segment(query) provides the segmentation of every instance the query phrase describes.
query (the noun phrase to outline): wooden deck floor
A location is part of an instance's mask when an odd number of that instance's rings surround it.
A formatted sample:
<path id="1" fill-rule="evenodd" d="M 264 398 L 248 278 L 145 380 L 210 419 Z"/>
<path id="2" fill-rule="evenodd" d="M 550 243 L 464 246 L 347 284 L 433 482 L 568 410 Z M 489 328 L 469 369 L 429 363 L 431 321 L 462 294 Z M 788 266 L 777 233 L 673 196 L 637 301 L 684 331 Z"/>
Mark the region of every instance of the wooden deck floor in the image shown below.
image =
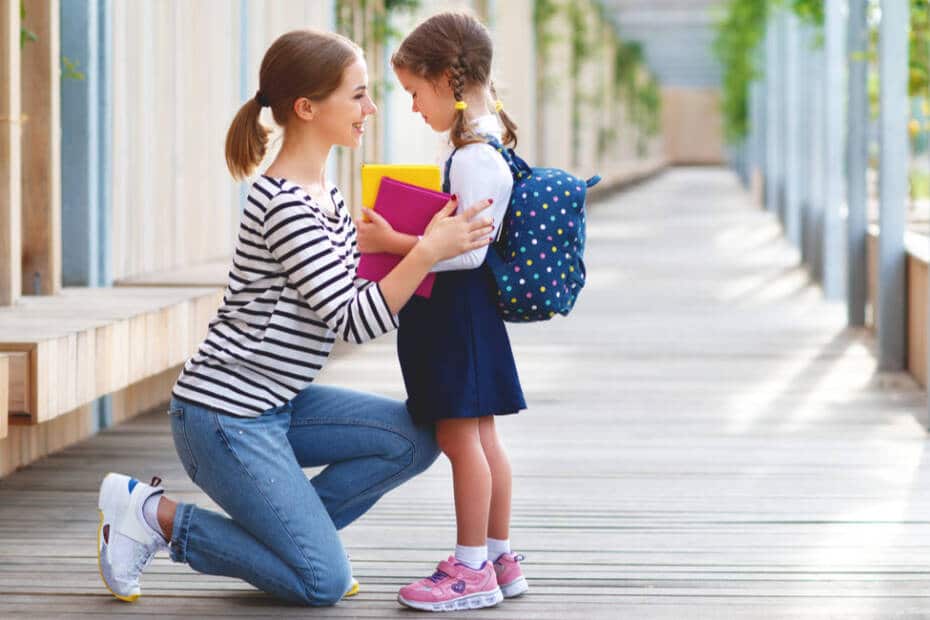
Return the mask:
<path id="1" fill-rule="evenodd" d="M 525 555 L 531 593 L 491 610 L 461 614 L 469 618 L 930 618 L 930 468 L 924 424 L 926 397 L 907 376 L 876 377 L 872 339 L 864 331 L 844 329 L 844 307 L 827 303 L 808 282 L 770 216 L 752 207 L 728 171 L 684 168 L 596 205 L 589 220 L 589 283 L 572 318 L 511 330 L 530 411 L 502 421 L 515 469 L 513 542 Z M 99 478 L 109 470 L 163 478 L 171 496 L 208 503 L 184 475 L 171 446 L 166 416 L 157 412 L 129 422 L 0 480 L 0 617 L 122 616 L 247 617 L 413 617 L 393 602 L 398 586 L 427 573 L 454 543 L 449 467 L 446 460 L 389 496 L 343 534 L 363 593 L 331 609 L 309 610 L 282 606 L 238 581 L 203 576 L 160 556 L 143 578 L 144 597 L 133 606 L 114 601 L 100 585 L 95 560 L 96 495 Z M 391 339 L 344 351 L 332 361 L 322 381 L 402 396 Z"/>

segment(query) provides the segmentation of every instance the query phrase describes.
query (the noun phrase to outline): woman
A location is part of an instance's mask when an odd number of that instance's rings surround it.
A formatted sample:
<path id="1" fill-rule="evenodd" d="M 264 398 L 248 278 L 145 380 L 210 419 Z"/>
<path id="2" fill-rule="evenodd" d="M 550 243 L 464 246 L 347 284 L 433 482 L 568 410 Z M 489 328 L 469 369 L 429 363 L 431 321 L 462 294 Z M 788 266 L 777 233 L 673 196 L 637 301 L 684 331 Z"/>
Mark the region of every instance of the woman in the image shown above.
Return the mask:
<path id="1" fill-rule="evenodd" d="M 186 364 L 174 388 L 170 411 L 175 446 L 187 473 L 230 517 L 165 498 L 156 478 L 151 486 L 119 474 L 109 474 L 100 485 L 98 547 L 102 580 L 118 599 L 132 601 L 140 596 L 139 577 L 157 551 L 170 547 L 171 558 L 203 573 L 238 577 L 281 599 L 305 605 L 330 605 L 357 589 L 337 531 L 367 511 L 386 492 L 428 467 L 438 455 L 432 427 L 414 427 L 403 403 L 376 396 L 310 383 L 324 364 L 336 338 L 363 343 L 397 327 L 396 316 L 435 263 L 489 244 L 490 220 L 472 219 L 489 205 L 485 199 L 455 217 L 455 199 L 436 215 L 418 244 L 380 284 L 355 279 L 358 255 L 355 226 L 337 188 L 325 184 L 325 165 L 333 145 L 358 147 L 367 117 L 377 112 L 367 90 L 367 70 L 360 48 L 340 35 L 304 30 L 282 35 L 267 51 L 261 66 L 259 92 L 238 111 L 227 136 L 226 160 L 234 177 L 246 178 L 264 158 L 267 134 L 258 117 L 266 105 L 285 132 L 281 150 L 266 172 L 254 181 L 242 215 L 237 246 L 224 300 L 196 354 Z M 310 481 L 301 468 L 329 465 Z"/>

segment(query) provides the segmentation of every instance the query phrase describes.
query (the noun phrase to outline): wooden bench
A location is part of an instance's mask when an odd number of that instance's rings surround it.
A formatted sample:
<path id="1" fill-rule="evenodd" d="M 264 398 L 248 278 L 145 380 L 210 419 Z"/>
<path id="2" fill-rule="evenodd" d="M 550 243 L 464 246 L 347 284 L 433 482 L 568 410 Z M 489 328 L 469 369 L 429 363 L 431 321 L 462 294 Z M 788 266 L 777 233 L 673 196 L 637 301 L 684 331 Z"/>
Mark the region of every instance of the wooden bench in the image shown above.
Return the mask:
<path id="1" fill-rule="evenodd" d="M 14 306 L 0 307 L 0 476 L 94 434 L 99 429 L 155 407 L 167 400 L 181 366 L 199 345 L 222 298 L 223 288 L 213 287 L 160 287 L 66 288 L 56 295 L 22 297 Z M 109 416 L 101 416 L 95 401 L 104 396 L 111 396 Z"/>
<path id="2" fill-rule="evenodd" d="M 96 399 L 183 363 L 200 342 L 222 298 L 222 290 L 215 288 L 67 288 L 55 296 L 23 297 L 16 306 L 0 308 L 0 352 L 13 354 L 13 381 L 9 381 L 10 423 L 31 424 L 46 422 Z"/>
<path id="3" fill-rule="evenodd" d="M 181 268 L 151 273 L 124 279 L 115 282 L 115 286 L 122 287 L 214 287 L 225 288 L 228 281 L 228 274 L 231 264 L 231 258 L 227 257 Z"/>

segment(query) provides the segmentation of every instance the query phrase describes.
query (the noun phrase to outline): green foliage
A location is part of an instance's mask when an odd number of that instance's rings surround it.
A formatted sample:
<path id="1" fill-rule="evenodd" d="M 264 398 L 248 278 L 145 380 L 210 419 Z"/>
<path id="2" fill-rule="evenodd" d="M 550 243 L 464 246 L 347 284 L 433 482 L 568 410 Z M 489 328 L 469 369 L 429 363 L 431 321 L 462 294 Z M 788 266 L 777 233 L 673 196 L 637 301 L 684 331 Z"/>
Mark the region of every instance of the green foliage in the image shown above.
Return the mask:
<path id="1" fill-rule="evenodd" d="M 81 81 L 86 78 L 84 72 L 78 70 L 79 61 L 73 60 L 63 55 L 62 54 L 61 59 L 62 64 L 61 69 L 61 75 L 62 79 L 69 79 Z M 38 41 L 37 35 L 21 24 L 20 31 L 20 47 L 22 48 L 29 42 L 34 42 Z M 21 23 L 24 23 L 27 15 L 25 5 L 22 0 L 20 2 L 20 15 Z"/>
<path id="2" fill-rule="evenodd" d="M 37 41 L 37 35 L 21 24 L 24 22 L 26 15 L 25 3 L 21 0 L 20 3 L 20 17 L 21 21 L 20 34 L 20 48 L 24 47 L 27 42 L 32 42 Z"/>
<path id="3" fill-rule="evenodd" d="M 369 42 L 379 45 L 386 44 L 389 40 L 398 38 L 403 34 L 395 29 L 390 24 L 390 17 L 398 13 L 415 11 L 421 6 L 421 0 L 383 0 L 383 10 L 374 11 L 371 27 L 371 41 L 355 41 L 364 47 Z M 337 31 L 351 38 L 353 37 L 353 26 L 356 9 L 364 14 L 371 0 L 361 0 L 357 3 L 343 0 L 337 0 L 335 10 Z"/>
<path id="4" fill-rule="evenodd" d="M 587 12 L 579 1 L 568 3 L 568 14 L 571 24 L 572 64 L 572 74 L 577 75 L 583 63 L 591 57 L 595 48 L 593 38 L 589 32 Z"/>
<path id="5" fill-rule="evenodd" d="M 619 94 L 626 96 L 629 101 L 635 97 L 637 68 L 643 64 L 643 54 L 641 45 L 636 42 L 626 42 L 618 40 L 616 46 L 614 72 L 614 83 Z"/>
<path id="6" fill-rule="evenodd" d="M 364 16 L 368 9 L 370 0 L 359 0 L 355 2 L 348 0 L 337 0 L 335 4 L 336 30 L 340 33 L 352 39 L 364 49 L 371 45 L 378 46 L 386 45 L 391 40 L 399 39 L 403 34 L 391 26 L 391 16 L 399 13 L 416 11 L 421 6 L 421 0 L 383 0 L 382 9 L 372 10 L 370 27 L 364 28 L 360 40 L 358 34 L 354 32 L 356 14 L 358 10 Z M 386 77 L 378 80 L 371 80 L 370 85 L 372 98 L 377 101 L 381 100 L 385 94 L 392 90 L 394 84 Z"/>
<path id="7" fill-rule="evenodd" d="M 550 27 L 551 21 L 559 15 L 559 6 L 552 0 L 535 0 L 533 10 L 533 18 L 540 86 L 541 91 L 550 90 L 554 85 L 555 78 L 547 72 L 552 48 L 559 39 L 557 35 L 553 34 Z"/>
<path id="8" fill-rule="evenodd" d="M 803 21 L 821 30 L 824 22 L 824 0 L 729 0 L 717 22 L 714 50 L 723 67 L 723 113 L 727 139 L 736 143 L 746 137 L 748 113 L 748 87 L 752 81 L 761 77 L 761 68 L 754 64 L 755 51 L 764 36 L 768 11 L 777 8 L 790 8 Z M 911 0 L 911 20 L 909 36 L 909 92 L 911 96 L 926 96 L 930 87 L 930 3 L 926 0 Z M 878 28 L 873 14 L 866 60 L 873 65 L 878 62 Z M 873 117 L 878 115 L 879 83 L 877 74 L 871 71 L 868 84 L 870 106 Z M 875 10 L 876 6 L 872 4 L 870 9 Z"/>
<path id="9" fill-rule="evenodd" d="M 755 61 L 755 51 L 764 37 L 769 8 L 767 0 L 730 0 L 717 20 L 713 51 L 722 65 L 722 111 L 727 141 L 732 143 L 741 141 L 748 133 L 748 85 L 760 76 L 760 69 Z"/>
<path id="10" fill-rule="evenodd" d="M 566 19 L 570 27 L 567 39 L 570 46 L 570 79 L 573 83 L 572 122 L 577 130 L 580 126 L 583 105 L 599 105 L 605 92 L 593 93 L 580 84 L 583 65 L 607 54 L 607 50 L 615 49 L 613 83 L 608 85 L 613 100 L 622 99 L 632 122 L 639 131 L 639 150 L 645 151 L 647 138 L 658 133 L 661 98 L 659 85 L 646 67 L 641 46 L 637 43 L 623 41 L 618 34 L 618 27 L 611 12 L 604 3 L 598 0 L 574 0 L 558 3 L 554 0 L 534 0 L 533 15 L 539 71 L 539 92 L 546 92 L 558 87 L 555 76 L 548 72 L 553 45 L 562 39 L 552 32 L 554 19 Z M 598 135 L 598 152 L 603 154 L 617 134 L 615 129 L 601 128 Z"/>
<path id="11" fill-rule="evenodd" d="M 816 26 L 822 26 L 824 22 L 824 0 L 774 0 L 774 6 L 790 6 L 798 17 L 803 21 Z"/>
<path id="12" fill-rule="evenodd" d="M 930 85 L 930 36 L 930 4 L 925 0 L 911 0 L 911 6 L 909 42 L 909 92 L 911 96 L 927 96 Z"/>
<path id="13" fill-rule="evenodd" d="M 79 61 L 73 60 L 65 56 L 61 56 L 62 64 L 62 78 L 67 79 L 71 79 L 79 81 L 83 81 L 86 77 L 84 73 L 78 69 Z"/>

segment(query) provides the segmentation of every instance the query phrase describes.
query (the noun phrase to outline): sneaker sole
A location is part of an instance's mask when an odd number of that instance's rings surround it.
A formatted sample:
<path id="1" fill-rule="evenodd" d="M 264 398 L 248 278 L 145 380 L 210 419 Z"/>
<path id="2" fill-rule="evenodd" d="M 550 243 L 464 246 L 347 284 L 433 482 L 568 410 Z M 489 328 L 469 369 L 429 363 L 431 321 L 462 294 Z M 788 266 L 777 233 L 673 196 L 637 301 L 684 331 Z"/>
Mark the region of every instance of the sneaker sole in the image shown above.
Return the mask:
<path id="1" fill-rule="evenodd" d="M 103 574 L 101 554 L 102 546 L 102 532 L 105 520 L 104 511 L 105 507 L 101 505 L 105 490 L 109 491 L 109 487 L 114 483 L 114 479 L 108 474 L 101 486 L 100 496 L 98 498 L 98 506 L 99 522 L 97 536 L 97 549 L 98 571 L 101 579 L 107 590 L 116 598 L 122 601 L 129 602 L 135 602 L 142 594 L 137 594 L 126 596 L 118 594 L 110 587 Z M 117 480 L 115 483 L 120 484 Z"/>
<path id="2" fill-rule="evenodd" d="M 478 593 L 446 601 L 433 603 L 417 601 L 410 601 L 399 595 L 397 599 L 401 604 L 414 609 L 436 612 L 452 611 L 485 608 L 494 606 L 503 601 L 504 597 L 499 587 L 492 591 Z"/>
<path id="3" fill-rule="evenodd" d="M 520 577 L 509 584 L 499 586 L 505 599 L 506 598 L 512 598 L 520 596 L 528 591 L 529 587 L 525 577 Z"/>

